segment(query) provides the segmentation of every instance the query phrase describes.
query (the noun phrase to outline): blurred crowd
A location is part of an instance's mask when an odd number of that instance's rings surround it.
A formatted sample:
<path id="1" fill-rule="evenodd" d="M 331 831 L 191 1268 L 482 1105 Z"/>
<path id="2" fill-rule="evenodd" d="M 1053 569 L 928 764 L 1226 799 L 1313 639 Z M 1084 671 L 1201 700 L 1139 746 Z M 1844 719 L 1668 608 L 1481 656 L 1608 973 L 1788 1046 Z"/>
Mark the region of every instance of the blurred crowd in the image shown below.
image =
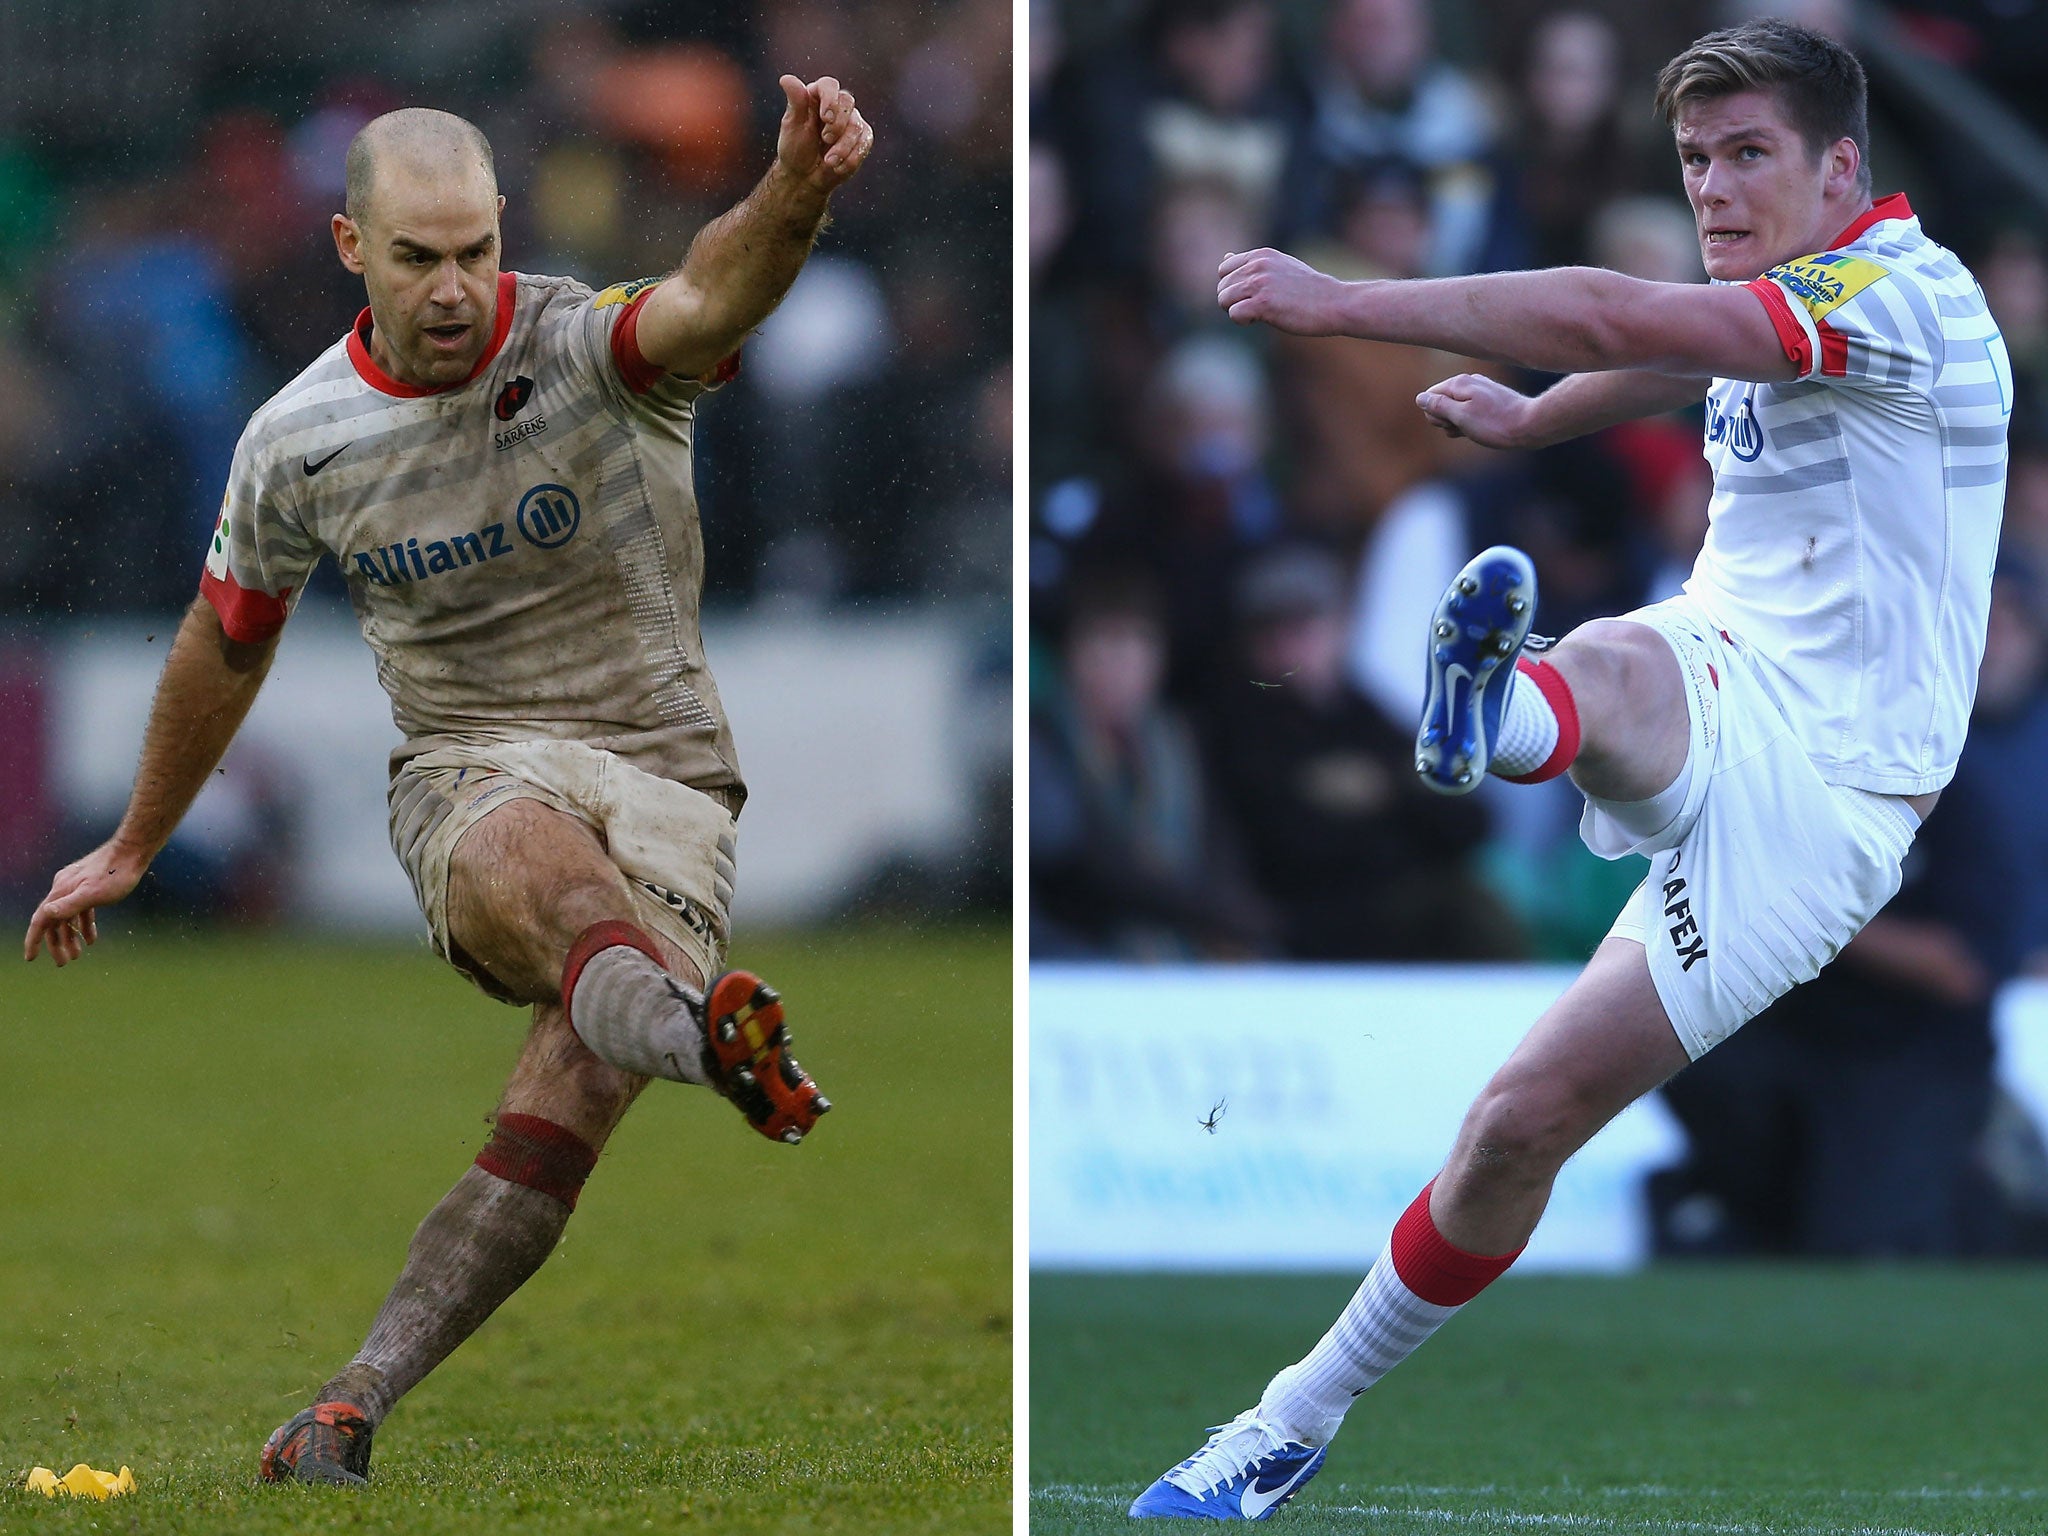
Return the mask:
<path id="1" fill-rule="evenodd" d="M 615 0 L 541 6 L 156 0 L 99 11 L 0 0 L 0 520 L 0 617 L 173 609 L 190 600 L 235 440 L 251 411 L 345 332 L 364 302 L 362 286 L 338 265 L 327 226 L 342 202 L 344 148 L 369 117 L 404 104 L 433 104 L 472 118 L 491 140 L 505 196 L 505 265 L 603 284 L 672 270 L 699 226 L 740 198 L 772 159 L 780 72 L 837 75 L 855 92 L 879 143 L 785 307 L 746 349 L 741 377 L 701 413 L 698 461 L 712 601 L 784 599 L 807 604 L 1007 595 L 1010 564 L 1010 6 L 1007 0 L 775 0 L 702 7 Z M 308 601 L 340 600 L 331 570 Z"/>
<path id="2" fill-rule="evenodd" d="M 1235 328 L 1213 302 L 1223 254 L 1273 244 L 1343 278 L 1436 276 L 1585 262 L 1664 282 L 1705 281 L 1668 131 L 1650 112 L 1655 71 L 1695 36 L 1770 9 L 1865 46 L 1857 27 L 1882 19 L 1922 88 L 1871 70 L 1875 192 L 1905 191 L 1932 236 L 1957 249 L 1982 280 L 2019 374 L 2005 538 L 1976 718 L 1957 782 L 1916 845 L 1899 899 L 1825 975 L 1675 1082 L 1669 1096 L 1693 1149 L 1652 1191 L 1662 1252 L 2011 1252 L 2048 1212 L 2048 1155 L 1993 1091 L 1991 998 L 2006 979 L 2048 969 L 2048 805 L 2026 790 L 2048 733 L 2048 223 L 1925 98 L 1958 77 L 1987 92 L 2020 136 L 2048 128 L 2048 17 L 2036 7 L 1507 0 L 1481 7 L 1444 0 L 1032 0 L 1029 66 L 1031 769 L 1032 952 L 1035 958 L 1584 959 L 1642 874 L 1639 861 L 1602 864 L 1576 840 L 1577 798 L 1567 781 L 1444 802 L 1418 790 L 1411 769 L 1427 614 L 1449 577 L 1480 546 L 1510 540 L 1534 554 L 1543 586 L 1537 629 L 1552 635 L 1675 593 L 1704 537 L 1709 486 L 1698 411 L 1638 422 L 1536 454 L 1494 454 L 1432 430 L 1412 403 L 1418 390 L 1456 371 L 1489 371 L 1530 392 L 1550 381 L 1419 349 Z M 2002 1165 L 2004 1200 L 1980 1199 Z"/>
<path id="3" fill-rule="evenodd" d="M 1033 0 L 1029 60 L 1033 952 L 1040 955 L 1360 957 L 1584 956 L 1640 874 L 1579 848 L 1571 787 L 1485 791 L 1448 805 L 1416 792 L 1409 772 L 1425 617 L 1445 581 L 1476 547 L 1509 538 L 1535 555 L 1544 588 L 1538 628 L 1553 635 L 1675 592 L 1700 545 L 1710 487 L 1696 413 L 1643 421 L 1539 453 L 1500 455 L 1438 434 L 1413 405 L 1418 390 L 1454 372 L 1484 369 L 1532 391 L 1549 381 L 1415 348 L 1237 328 L 1215 306 L 1216 267 L 1223 254 L 1272 243 L 1342 277 L 1418 277 L 1582 262 L 1672 283 L 1705 280 L 1668 135 L 1649 107 L 1656 68 L 1698 34 L 1751 14 L 1742 4 L 1511 0 L 1481 8 L 1420 0 Z M 2039 650 L 2048 568 L 2048 272 L 2040 214 L 2010 189 L 1983 197 L 1983 169 L 1952 127 L 1926 122 L 1873 70 L 1873 158 L 1878 193 L 1904 189 L 1933 236 L 1956 247 L 1982 278 L 2021 375 L 2002 592 L 2013 645 Z M 2048 19 L 1999 35 L 1930 14 L 1905 36 L 1927 58 L 2000 86 L 1989 62 L 2048 42 Z M 1986 696 L 1980 713 L 2027 716 L 2040 706 L 2038 655 Z M 1776 9 L 1841 32 L 1852 8 L 1817 1 Z M 2008 971 L 2048 947 L 2048 927 L 2014 936 Z M 2040 94 L 2012 90 L 2017 117 L 2040 112 Z"/>
<path id="4" fill-rule="evenodd" d="M 942 605 L 958 626 L 959 751 L 974 810 L 961 847 L 890 857 L 852 905 L 1006 910 L 1009 902 L 1013 60 L 1011 0 L 740 0 L 702 7 L 619 0 L 477 5 L 458 0 L 136 0 L 115 7 L 0 1 L 0 630 L 17 640 L 0 673 L 0 905 L 39 896 L 59 855 L 103 835 L 60 780 L 61 750 L 101 701 L 61 698 L 60 645 L 88 642 L 102 616 L 127 615 L 146 646 L 193 597 L 232 453 L 249 414 L 345 333 L 367 301 L 335 256 L 329 218 L 343 207 L 346 145 L 370 117 L 404 105 L 435 105 L 473 120 L 490 139 L 503 195 L 504 266 L 604 285 L 674 270 L 699 227 L 740 200 L 773 160 L 782 73 L 835 76 L 854 92 L 878 139 L 785 304 L 743 350 L 740 375 L 700 409 L 694 446 L 707 556 L 706 606 L 801 622 L 812 614 Z M 128 909 L 261 920 L 280 911 L 305 800 L 299 779 L 246 738 L 236 746 Z M 347 607 L 340 577 L 324 562 L 307 585 L 302 612 Z"/>

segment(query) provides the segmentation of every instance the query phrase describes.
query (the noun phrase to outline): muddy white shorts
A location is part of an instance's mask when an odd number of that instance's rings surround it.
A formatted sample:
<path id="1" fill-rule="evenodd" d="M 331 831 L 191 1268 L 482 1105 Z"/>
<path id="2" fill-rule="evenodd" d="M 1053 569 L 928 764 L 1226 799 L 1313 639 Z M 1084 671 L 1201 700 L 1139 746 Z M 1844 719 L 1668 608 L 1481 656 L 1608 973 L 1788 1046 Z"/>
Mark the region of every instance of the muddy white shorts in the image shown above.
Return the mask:
<path id="1" fill-rule="evenodd" d="M 1648 821 L 1643 813 L 1652 803 L 1618 805 L 1589 797 L 1581 825 L 1582 840 L 1600 857 L 1649 854 L 1650 874 L 1624 906 L 1609 935 L 1643 943 L 1660 1000 L 1688 1054 L 1696 1060 L 1794 986 L 1815 976 L 1899 889 L 1901 864 L 1919 823 L 1905 799 L 1829 784 L 1821 777 L 1736 643 L 1710 626 L 1691 601 L 1682 596 L 1623 616 L 1660 632 L 1676 653 L 1685 678 L 1692 737 L 1686 770 Z"/>
<path id="2" fill-rule="evenodd" d="M 735 819 L 713 795 L 642 772 L 609 753 L 572 741 L 538 741 L 442 749 L 408 760 L 393 778 L 389 796 L 391 841 L 413 887 L 437 952 L 489 994 L 507 1000 L 504 990 L 450 939 L 447 927 L 447 894 L 450 860 L 462 836 L 486 814 L 508 800 L 529 798 L 576 817 L 591 826 L 630 885 L 639 924 L 676 944 L 708 980 L 721 969 L 727 944 L 735 867 Z"/>

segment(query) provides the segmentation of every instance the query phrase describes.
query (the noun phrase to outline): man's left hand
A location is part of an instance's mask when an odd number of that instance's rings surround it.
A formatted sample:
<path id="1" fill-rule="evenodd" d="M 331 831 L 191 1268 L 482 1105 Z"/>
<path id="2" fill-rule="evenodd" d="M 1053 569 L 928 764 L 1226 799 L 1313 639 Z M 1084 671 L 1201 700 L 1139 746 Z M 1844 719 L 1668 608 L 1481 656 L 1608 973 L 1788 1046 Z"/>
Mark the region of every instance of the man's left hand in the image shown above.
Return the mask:
<path id="1" fill-rule="evenodd" d="M 827 196 L 859 170 L 873 144 L 873 131 L 856 108 L 854 97 L 829 75 L 807 84 L 794 75 L 783 75 L 779 81 L 788 103 L 779 127 L 777 162 L 782 169 L 816 192 Z"/>

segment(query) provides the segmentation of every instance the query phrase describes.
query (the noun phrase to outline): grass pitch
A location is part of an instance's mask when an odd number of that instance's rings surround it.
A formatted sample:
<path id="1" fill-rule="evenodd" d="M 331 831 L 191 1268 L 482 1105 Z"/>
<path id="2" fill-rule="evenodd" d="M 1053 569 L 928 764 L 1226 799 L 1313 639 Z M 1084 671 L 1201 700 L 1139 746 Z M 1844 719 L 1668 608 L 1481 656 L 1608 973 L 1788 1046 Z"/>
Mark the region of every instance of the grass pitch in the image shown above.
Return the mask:
<path id="1" fill-rule="evenodd" d="M 785 992 L 800 1053 L 838 1107 L 801 1149 L 767 1143 L 705 1091 L 654 1084 L 614 1137 L 556 1254 L 483 1330 L 399 1406 L 379 1434 L 370 1490 L 264 1487 L 254 1477 L 262 1439 L 352 1352 L 397 1271 L 413 1227 L 474 1157 L 526 1015 L 485 1000 L 424 950 L 217 937 L 180 941 L 111 935 L 77 967 L 14 966 L 0 1001 L 0 1481 L 37 1465 L 135 1469 L 140 1491 L 109 1504 L 71 1504 L 0 1486 L 0 1531 L 577 1533 L 614 1531 L 949 1532 L 1010 1528 L 1010 943 L 1006 931 L 880 929 L 742 943 L 735 956 Z"/>
<path id="2" fill-rule="evenodd" d="M 2040 1427 L 2048 1421 L 2048 1274 L 2028 1270 L 1727 1268 L 1656 1271 L 1628 1278 L 1511 1277 L 1490 1291 L 1358 1403 L 1317 1479 L 1274 1519 L 1286 1533 L 1648 1533 L 1652 1536 L 1918 1536 L 2048 1532 L 2048 1472 Z M 1271 1371 L 1301 1355 L 1348 1299 L 1356 1277 L 1037 1276 L 1032 1287 L 1032 1531 L 1137 1534 L 1164 1528 L 1124 1517 L 1139 1489 L 1200 1445 L 1205 1430 L 1253 1403 Z"/>

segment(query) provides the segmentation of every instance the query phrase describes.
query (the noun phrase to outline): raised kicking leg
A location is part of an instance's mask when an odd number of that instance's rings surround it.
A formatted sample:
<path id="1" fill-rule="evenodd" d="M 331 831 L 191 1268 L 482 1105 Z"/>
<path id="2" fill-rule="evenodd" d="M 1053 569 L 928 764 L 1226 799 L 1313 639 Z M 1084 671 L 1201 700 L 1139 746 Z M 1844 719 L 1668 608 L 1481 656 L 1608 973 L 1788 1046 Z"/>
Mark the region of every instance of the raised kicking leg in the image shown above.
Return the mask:
<path id="1" fill-rule="evenodd" d="M 1598 620 L 1582 626 L 1558 643 L 1531 641 L 1530 629 L 1536 616 L 1536 576 L 1526 554 L 1498 545 L 1475 557 L 1446 591 L 1433 616 L 1428 655 L 1429 691 L 1417 742 L 1416 771 L 1427 786 L 1447 795 L 1470 792 L 1488 772 L 1523 784 L 1570 772 L 1580 789 L 1605 801 L 1648 803 L 1675 785 L 1685 765 L 1691 736 L 1684 678 L 1669 644 L 1648 625 L 1623 620 Z"/>
<path id="2" fill-rule="evenodd" d="M 539 1003 L 559 999 L 578 1038 L 603 1060 L 630 1073 L 710 1086 L 734 1102 L 761 1134 L 794 1144 L 830 1106 L 789 1055 L 779 998 L 746 972 L 727 972 L 711 981 L 678 967 L 679 954 L 636 925 L 629 886 L 585 822 L 530 799 L 514 799 L 485 815 L 458 845 L 449 871 L 448 914 L 449 938 L 514 996 Z"/>
<path id="3" fill-rule="evenodd" d="M 652 1075 L 705 1084 L 733 1099 L 763 1133 L 793 1140 L 828 1106 L 788 1055 L 778 1000 L 753 977 L 734 971 L 716 979 L 707 1006 L 704 977 L 680 949 L 633 924 L 629 890 L 585 824 L 530 801 L 514 800 L 484 817 L 459 844 L 450 879 L 449 936 L 512 995 L 536 1000 L 533 1024 L 497 1111 L 490 1142 L 416 1231 L 404 1267 L 355 1359 L 317 1392 L 315 1402 L 272 1434 L 260 1461 L 265 1479 L 347 1483 L 366 1482 L 373 1434 L 396 1401 L 483 1323 L 541 1264 L 554 1247 L 608 1136 Z"/>
<path id="4" fill-rule="evenodd" d="M 1414 1200 L 1348 1307 L 1307 1357 L 1277 1374 L 1255 1405 L 1140 1495 L 1132 1516 L 1266 1519 L 1314 1475 L 1349 1405 L 1513 1262 L 1534 1231 L 1563 1162 L 1623 1108 L 1679 1070 L 1688 1058 L 1655 991 L 1644 948 L 1629 939 L 1608 939 L 1568 991 L 1543 1015 L 1472 1106 L 1442 1172 Z M 1684 676 L 1669 643 L 1649 626 L 1620 620 L 1589 623 L 1535 659 L 1523 655 L 1537 606 L 1534 567 L 1521 551 L 1497 546 L 1474 558 L 1447 589 L 1431 620 L 1428 697 L 1417 739 L 1416 770 L 1427 785 L 1445 794 L 1468 793 L 1488 771 L 1521 783 L 1565 774 L 1634 835 L 1647 838 L 1677 819 L 1687 798 L 1692 731 Z"/>

